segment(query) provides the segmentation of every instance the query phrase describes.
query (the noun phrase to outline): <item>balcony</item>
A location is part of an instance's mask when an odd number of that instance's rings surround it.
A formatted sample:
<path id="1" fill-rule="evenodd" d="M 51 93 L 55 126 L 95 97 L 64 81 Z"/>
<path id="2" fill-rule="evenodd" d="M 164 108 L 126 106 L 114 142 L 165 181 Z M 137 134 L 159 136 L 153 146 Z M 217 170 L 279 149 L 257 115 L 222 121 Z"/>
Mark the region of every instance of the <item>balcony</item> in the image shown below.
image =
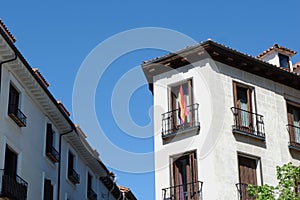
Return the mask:
<path id="1" fill-rule="evenodd" d="M 289 139 L 290 137 L 289 148 L 292 149 L 299 150 L 300 152 L 300 127 L 289 124 L 288 126 L 287 124 L 287 128 L 289 132 Z"/>
<path id="2" fill-rule="evenodd" d="M 9 104 L 8 110 L 8 114 L 16 123 L 19 127 L 26 127 L 26 122 L 27 118 L 18 108 L 15 104 Z"/>
<path id="3" fill-rule="evenodd" d="M 162 138 L 164 139 L 190 131 L 195 130 L 199 131 L 200 127 L 200 125 L 198 115 L 198 110 L 199 104 L 192 104 L 194 105 L 187 106 L 188 113 L 189 113 L 184 123 L 182 124 L 180 123 L 178 115 L 179 114 L 179 110 L 178 109 L 162 114 Z"/>
<path id="4" fill-rule="evenodd" d="M 73 169 L 69 169 L 68 172 L 68 179 L 74 184 L 79 184 L 80 182 L 80 175 Z"/>
<path id="5" fill-rule="evenodd" d="M 0 183 L 0 197 L 3 197 L 4 199 L 21 200 L 26 200 L 27 198 L 27 189 L 28 185 L 26 181 L 25 181 L 20 177 L 16 175 L 14 176 L 6 174 L 4 170 L 0 170 L 0 176 L 1 174 Z"/>
<path id="6" fill-rule="evenodd" d="M 231 110 L 233 114 L 234 118 L 234 124 L 232 128 L 233 133 L 252 137 L 261 140 L 265 141 L 265 132 L 264 125 L 263 116 L 256 113 L 249 112 L 238 108 L 232 107 Z"/>
<path id="7" fill-rule="evenodd" d="M 202 190 L 203 182 L 198 181 L 196 182 L 190 183 L 188 184 L 180 185 L 162 189 L 163 199 L 164 200 L 201 200 L 202 198 Z"/>
<path id="8" fill-rule="evenodd" d="M 97 200 L 97 195 L 92 189 L 88 189 L 88 199 L 91 200 Z"/>
<path id="9" fill-rule="evenodd" d="M 51 145 L 50 147 L 50 145 L 46 147 L 46 154 L 49 159 L 53 162 L 55 162 L 53 163 L 59 162 L 59 152 Z"/>
<path id="10" fill-rule="evenodd" d="M 238 200 L 255 200 L 255 198 L 253 197 L 249 197 L 247 190 L 248 184 L 238 183 L 237 182 L 236 186 L 238 193 Z"/>

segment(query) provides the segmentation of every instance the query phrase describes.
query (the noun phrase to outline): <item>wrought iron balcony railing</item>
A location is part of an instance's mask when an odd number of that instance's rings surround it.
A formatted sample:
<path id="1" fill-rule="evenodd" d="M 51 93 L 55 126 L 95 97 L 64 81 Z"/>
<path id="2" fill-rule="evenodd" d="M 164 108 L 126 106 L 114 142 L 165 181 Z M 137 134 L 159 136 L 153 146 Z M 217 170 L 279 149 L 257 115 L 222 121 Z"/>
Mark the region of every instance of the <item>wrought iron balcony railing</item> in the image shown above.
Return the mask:
<path id="1" fill-rule="evenodd" d="M 4 170 L 0 170 L 0 176 L 1 174 L 0 183 L 0 197 L 2 197 L 5 199 L 25 200 L 27 199 L 27 190 L 28 186 L 27 182 L 17 175 L 12 175 L 5 173 L 5 171 Z"/>
<path id="2" fill-rule="evenodd" d="M 46 154 L 50 160 L 52 160 L 54 162 L 59 162 L 59 155 L 60 155 L 58 151 L 51 145 L 47 145 L 46 150 Z"/>
<path id="3" fill-rule="evenodd" d="M 80 175 L 73 169 L 69 169 L 68 172 L 68 177 L 71 182 L 75 184 L 79 184 L 80 182 Z"/>
<path id="4" fill-rule="evenodd" d="M 162 137 L 164 138 L 178 134 L 190 129 L 195 128 L 199 129 L 200 125 L 198 115 L 198 110 L 199 104 L 192 104 L 194 105 L 187 106 L 188 115 L 186 117 L 184 122 L 180 121 L 179 113 L 179 109 L 173 110 L 169 112 L 162 114 Z"/>
<path id="5" fill-rule="evenodd" d="M 290 148 L 294 148 L 300 150 L 300 127 L 289 124 L 288 126 L 287 124 L 287 126 L 289 133 L 289 139 L 290 137 L 289 146 Z"/>
<path id="6" fill-rule="evenodd" d="M 175 186 L 171 187 L 162 189 L 163 196 L 163 200 L 202 200 L 202 190 L 203 182 L 199 181 L 191 183 Z"/>
<path id="7" fill-rule="evenodd" d="M 248 186 L 248 184 L 241 183 L 237 183 L 236 186 L 238 193 L 238 200 L 255 200 L 255 198 L 254 197 L 250 197 L 248 194 L 247 188 Z"/>
<path id="8" fill-rule="evenodd" d="M 254 137 L 263 140 L 265 140 L 265 132 L 264 125 L 263 116 L 256 113 L 254 113 L 244 110 L 238 108 L 232 107 L 231 110 L 233 112 L 234 120 L 234 125 L 232 126 L 233 132 L 233 133 L 237 133 Z"/>
<path id="9" fill-rule="evenodd" d="M 97 200 L 97 194 L 91 189 L 89 189 L 88 192 L 88 199 L 91 200 Z"/>
<path id="10" fill-rule="evenodd" d="M 27 118 L 19 109 L 15 104 L 9 104 L 8 111 L 8 115 L 15 121 L 18 126 L 22 127 L 26 127 L 26 122 Z"/>

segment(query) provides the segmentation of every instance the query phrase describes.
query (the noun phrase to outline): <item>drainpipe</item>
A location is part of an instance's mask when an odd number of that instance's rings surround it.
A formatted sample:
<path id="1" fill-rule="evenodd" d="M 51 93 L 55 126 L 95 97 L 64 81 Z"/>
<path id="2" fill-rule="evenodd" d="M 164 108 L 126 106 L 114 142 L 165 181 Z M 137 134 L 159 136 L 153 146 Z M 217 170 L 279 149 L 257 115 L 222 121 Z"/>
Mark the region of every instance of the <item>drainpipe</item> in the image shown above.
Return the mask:
<path id="1" fill-rule="evenodd" d="M 0 93 L 1 91 L 1 84 L 2 70 L 2 65 L 9 62 L 15 61 L 17 58 L 17 56 L 15 52 L 14 53 L 14 58 L 4 61 L 0 62 Z"/>
<path id="2" fill-rule="evenodd" d="M 62 138 L 63 136 L 68 134 L 74 131 L 74 128 L 71 128 L 73 129 L 69 131 L 64 133 L 60 134 L 59 141 L 59 161 L 58 166 L 59 164 L 58 169 L 58 180 L 57 195 L 57 200 L 59 200 L 60 194 L 60 189 L 61 173 L 61 154 L 62 142 Z"/>

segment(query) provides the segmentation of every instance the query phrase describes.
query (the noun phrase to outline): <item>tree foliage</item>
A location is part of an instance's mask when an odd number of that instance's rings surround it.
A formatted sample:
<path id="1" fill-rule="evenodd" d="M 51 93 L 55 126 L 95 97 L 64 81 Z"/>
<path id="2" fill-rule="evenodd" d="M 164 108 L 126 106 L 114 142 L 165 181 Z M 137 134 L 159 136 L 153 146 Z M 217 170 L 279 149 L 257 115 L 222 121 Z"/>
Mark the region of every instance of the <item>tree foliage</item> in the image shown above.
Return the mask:
<path id="1" fill-rule="evenodd" d="M 281 167 L 276 166 L 278 185 L 276 186 L 268 186 L 270 185 L 257 186 L 249 185 L 247 189 L 250 197 L 254 197 L 258 200 L 296 200 L 300 199 L 299 182 L 300 184 L 300 166 L 296 167 L 291 164 L 293 163 L 290 163 L 286 164 Z"/>

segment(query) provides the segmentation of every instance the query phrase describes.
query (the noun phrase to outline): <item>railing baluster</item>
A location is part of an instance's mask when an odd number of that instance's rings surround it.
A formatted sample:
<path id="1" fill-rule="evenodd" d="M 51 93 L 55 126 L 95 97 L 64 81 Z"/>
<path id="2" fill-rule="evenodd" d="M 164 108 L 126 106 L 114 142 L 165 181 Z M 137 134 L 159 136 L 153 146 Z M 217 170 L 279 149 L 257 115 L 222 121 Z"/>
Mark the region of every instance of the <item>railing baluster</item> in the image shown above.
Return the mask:
<path id="1" fill-rule="evenodd" d="M 25 181 L 20 177 L 18 175 L 14 175 L 6 174 L 4 170 L 0 170 L 1 179 L 0 184 L 1 182 L 0 191 L 0 196 L 2 197 L 6 197 L 10 199 L 26 200 L 27 196 L 27 189 L 28 185 L 26 181 Z"/>
<path id="2" fill-rule="evenodd" d="M 254 113 L 244 110 L 234 107 L 232 107 L 231 110 L 233 113 L 234 120 L 233 131 L 234 132 L 242 133 L 248 135 L 257 137 L 257 138 L 265 140 L 265 132 L 264 127 L 263 116 L 256 113 Z"/>
<path id="3" fill-rule="evenodd" d="M 179 110 L 178 109 L 162 114 L 162 135 L 163 137 L 169 135 L 174 134 L 179 131 L 182 130 L 198 126 L 200 124 L 198 120 L 199 118 L 198 114 L 198 110 L 199 104 L 192 104 L 194 105 L 187 106 L 187 111 L 188 109 L 189 114 L 186 118 L 184 123 L 182 124 L 178 123 L 179 121 L 178 112 Z"/>
<path id="4" fill-rule="evenodd" d="M 287 127 L 289 134 L 290 141 L 289 143 L 290 147 L 295 147 L 295 148 L 300 150 L 300 127 L 290 124 L 288 124 Z"/>
<path id="5" fill-rule="evenodd" d="M 201 200 L 202 198 L 202 192 L 203 182 L 199 181 L 195 182 L 179 185 L 167 188 L 162 189 L 163 196 L 163 200 L 189 200 Z"/>

